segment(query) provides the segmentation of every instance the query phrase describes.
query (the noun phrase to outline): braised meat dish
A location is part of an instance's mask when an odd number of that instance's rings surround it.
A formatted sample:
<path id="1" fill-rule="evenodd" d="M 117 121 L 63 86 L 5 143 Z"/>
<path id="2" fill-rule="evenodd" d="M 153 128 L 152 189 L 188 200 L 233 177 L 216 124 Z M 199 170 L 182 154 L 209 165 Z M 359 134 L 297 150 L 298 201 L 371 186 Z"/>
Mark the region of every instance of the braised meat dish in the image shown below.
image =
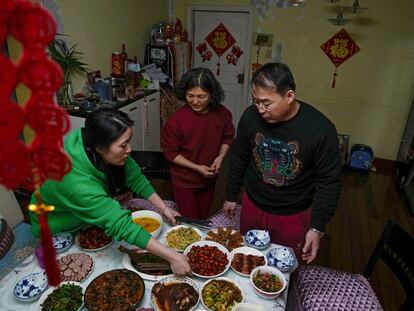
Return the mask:
<path id="1" fill-rule="evenodd" d="M 105 246 L 112 242 L 112 238 L 106 235 L 103 229 L 100 228 L 95 226 L 92 226 L 87 228 L 83 229 L 79 232 L 79 236 L 78 243 L 81 248 L 86 249 L 97 249 Z"/>
<path id="2" fill-rule="evenodd" d="M 152 294 L 154 295 L 157 306 L 161 311 L 181 311 L 190 310 L 198 301 L 199 295 L 195 289 L 190 285 L 186 283 L 178 283 L 172 282 L 167 284 L 157 283 L 155 284 L 152 290 Z"/>
<path id="3" fill-rule="evenodd" d="M 260 266 L 265 265 L 265 261 L 264 256 L 258 256 L 249 254 L 237 253 L 233 255 L 233 259 L 231 263 L 232 268 L 241 273 L 246 275 L 250 275 L 251 271 L 258 266 Z"/>
<path id="4" fill-rule="evenodd" d="M 145 291 L 143 279 L 134 272 L 124 269 L 118 269 L 106 272 L 100 275 L 90 283 L 85 292 L 85 303 L 89 311 L 129 311 L 139 303 L 143 296 Z"/>
<path id="5" fill-rule="evenodd" d="M 238 247 L 244 246 L 244 240 L 242 235 L 239 231 L 235 230 L 234 230 L 230 227 L 225 228 L 221 227 L 214 230 L 208 232 L 206 237 L 205 240 L 209 240 L 217 242 L 224 246 L 230 251 Z"/>

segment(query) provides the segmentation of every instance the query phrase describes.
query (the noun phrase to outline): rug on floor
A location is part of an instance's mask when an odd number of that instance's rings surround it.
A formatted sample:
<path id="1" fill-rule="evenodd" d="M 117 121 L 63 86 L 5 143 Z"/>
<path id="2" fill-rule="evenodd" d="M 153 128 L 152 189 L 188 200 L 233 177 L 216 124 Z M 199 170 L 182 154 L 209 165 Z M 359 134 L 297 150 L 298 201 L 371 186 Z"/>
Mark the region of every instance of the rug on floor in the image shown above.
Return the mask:
<path id="1" fill-rule="evenodd" d="M 26 223 L 21 223 L 14 228 L 15 240 L 12 246 L 9 250 L 7 254 L 0 260 L 0 279 L 7 275 L 9 273 L 16 267 L 18 266 L 30 256 L 34 255 L 35 249 L 39 247 L 40 243 L 40 239 L 34 238 L 31 232 L 31 225 Z"/>

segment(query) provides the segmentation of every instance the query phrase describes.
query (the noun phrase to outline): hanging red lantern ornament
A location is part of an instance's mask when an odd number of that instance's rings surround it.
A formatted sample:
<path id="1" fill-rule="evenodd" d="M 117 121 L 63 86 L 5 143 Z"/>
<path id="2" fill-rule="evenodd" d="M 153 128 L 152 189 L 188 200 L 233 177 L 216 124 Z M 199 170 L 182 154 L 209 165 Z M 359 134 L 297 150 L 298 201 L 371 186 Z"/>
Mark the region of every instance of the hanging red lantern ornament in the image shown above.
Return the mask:
<path id="1" fill-rule="evenodd" d="M 338 67 L 357 53 L 361 50 L 358 46 L 348 34 L 345 29 L 342 29 L 332 37 L 321 46 L 321 48 L 335 66 L 334 77 L 332 83 L 332 88 L 334 88 L 336 84 L 337 70 Z"/>
<path id="2" fill-rule="evenodd" d="M 69 119 L 65 111 L 54 102 L 54 97 L 63 80 L 63 74 L 61 68 L 46 55 L 45 51 L 49 43 L 54 39 L 56 27 L 53 17 L 44 9 L 40 5 L 23 0 L 3 0 L 0 4 L 0 42 L 3 43 L 9 33 L 23 45 L 24 51 L 17 66 L 0 53 L 0 70 L 8 75 L 0 75 L 0 182 L 10 189 L 22 184 L 28 185 L 35 190 L 36 204 L 31 204 L 28 208 L 39 217 L 40 232 L 45 259 L 47 276 L 51 286 L 57 286 L 60 282 L 60 275 L 56 262 L 56 258 L 47 221 L 48 213 L 53 211 L 54 207 L 43 203 L 39 190 L 43 182 L 47 179 L 61 180 L 71 169 L 71 163 L 69 158 L 63 150 L 63 136 L 69 129 Z M 31 96 L 22 110 L 16 103 L 10 100 L 11 93 L 19 82 L 23 83 L 31 90 Z M 35 132 L 35 138 L 29 147 L 19 140 L 19 135 L 23 129 L 25 121 Z"/>
<path id="3" fill-rule="evenodd" d="M 217 69 L 216 73 L 218 77 L 220 74 L 220 57 L 231 47 L 236 43 L 235 39 L 228 30 L 223 23 L 218 24 L 207 36 L 205 40 L 210 46 L 214 52 L 218 55 Z"/>

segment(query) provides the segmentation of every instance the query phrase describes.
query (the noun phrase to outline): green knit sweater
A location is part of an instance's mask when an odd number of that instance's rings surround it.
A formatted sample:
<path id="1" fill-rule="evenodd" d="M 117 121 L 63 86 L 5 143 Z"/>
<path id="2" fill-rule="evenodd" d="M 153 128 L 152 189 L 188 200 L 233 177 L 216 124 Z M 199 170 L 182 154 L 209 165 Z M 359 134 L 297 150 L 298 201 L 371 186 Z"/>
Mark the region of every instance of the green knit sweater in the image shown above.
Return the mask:
<path id="1" fill-rule="evenodd" d="M 81 130 L 80 129 L 71 133 L 66 137 L 64 147 L 72 161 L 72 169 L 61 181 L 47 180 L 41 187 L 41 195 L 45 204 L 55 205 L 55 210 L 48 217 L 49 226 L 53 234 L 61 232 L 75 232 L 89 223 L 105 229 L 106 234 L 117 240 L 124 240 L 129 243 L 140 247 L 145 248 L 151 236 L 148 232 L 133 222 L 129 211 L 122 209 L 118 201 L 111 198 L 108 193 L 106 188 L 105 175 L 94 167 L 87 155 L 84 148 Z M 138 195 L 146 199 L 152 195 L 155 191 L 135 161 L 130 156 L 125 165 L 126 172 L 127 186 Z M 30 213 L 33 235 L 39 236 L 39 223 L 36 215 Z M 31 201 L 34 202 L 34 196 Z"/>

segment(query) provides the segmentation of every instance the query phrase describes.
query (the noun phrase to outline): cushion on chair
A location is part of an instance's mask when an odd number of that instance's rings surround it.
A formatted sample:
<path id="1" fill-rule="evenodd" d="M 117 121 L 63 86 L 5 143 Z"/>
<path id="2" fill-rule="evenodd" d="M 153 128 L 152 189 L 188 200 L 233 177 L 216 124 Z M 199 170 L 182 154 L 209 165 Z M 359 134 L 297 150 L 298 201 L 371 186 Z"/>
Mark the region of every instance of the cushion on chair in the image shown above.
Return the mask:
<path id="1" fill-rule="evenodd" d="M 212 225 L 213 228 L 224 227 L 230 227 L 234 229 L 235 230 L 240 230 L 240 219 L 241 205 L 237 204 L 235 210 L 235 216 L 230 219 L 224 214 L 224 210 L 222 209 L 221 209 L 215 214 L 211 217 L 208 219 L 211 221 Z"/>
<path id="2" fill-rule="evenodd" d="M 366 311 L 371 310 L 383 310 L 374 292 L 369 283 L 362 275 L 345 272 L 318 266 L 300 266 L 296 271 L 293 276 L 299 293 L 299 297 L 305 311 L 310 310 L 318 311 L 323 310 L 362 310 Z"/>

